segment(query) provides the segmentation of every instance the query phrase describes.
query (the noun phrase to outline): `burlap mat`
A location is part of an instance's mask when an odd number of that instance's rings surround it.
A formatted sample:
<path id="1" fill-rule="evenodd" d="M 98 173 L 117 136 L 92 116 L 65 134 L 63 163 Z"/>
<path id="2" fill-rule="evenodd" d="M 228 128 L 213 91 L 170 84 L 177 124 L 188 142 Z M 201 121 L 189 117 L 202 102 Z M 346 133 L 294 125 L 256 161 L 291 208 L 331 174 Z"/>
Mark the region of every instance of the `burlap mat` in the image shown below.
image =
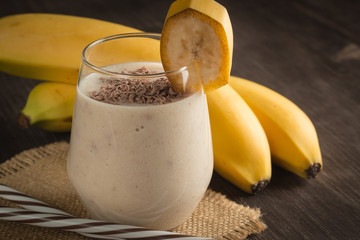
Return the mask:
<path id="1" fill-rule="evenodd" d="M 45 202 L 56 208 L 63 210 L 75 216 L 88 218 L 89 216 L 71 186 L 66 173 L 66 162 L 68 147 L 68 142 L 58 142 L 51 144 L 22 152 L 6 162 L 0 165 L 0 183 L 4 184 L 23 192 L 35 198 Z M 242 206 L 235 203 L 227 199 L 224 195 L 215 192 L 209 189 L 201 202 L 191 217 L 182 225 L 172 231 L 191 235 L 221 239 L 245 239 L 248 235 L 259 233 L 267 227 L 260 219 L 260 210 Z M 89 239 L 75 233 L 8 222 L 0 220 L 0 239 L 22 239 L 26 240 L 35 239 L 59 239 L 64 240 Z M 0 198 L 0 206 L 5 206 L 18 207 L 8 201 Z"/>

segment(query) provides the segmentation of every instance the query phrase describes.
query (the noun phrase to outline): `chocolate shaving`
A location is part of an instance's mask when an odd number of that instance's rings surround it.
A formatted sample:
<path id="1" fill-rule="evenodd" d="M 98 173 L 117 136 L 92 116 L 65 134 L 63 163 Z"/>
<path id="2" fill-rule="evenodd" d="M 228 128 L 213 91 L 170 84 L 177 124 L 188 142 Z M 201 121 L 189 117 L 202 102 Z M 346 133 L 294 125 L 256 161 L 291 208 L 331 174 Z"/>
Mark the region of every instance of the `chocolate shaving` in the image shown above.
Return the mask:
<path id="1" fill-rule="evenodd" d="M 144 104 L 163 104 L 173 102 L 181 98 L 181 94 L 177 93 L 171 86 L 169 80 L 165 77 L 159 78 L 155 80 L 143 79 L 138 79 L 116 78 L 112 77 L 110 78 L 101 78 L 100 80 L 104 83 L 99 90 L 89 92 L 90 98 L 99 101 L 112 104 L 125 104 L 129 103 Z M 151 73 L 145 66 L 134 71 L 124 71 L 121 73 L 132 74 L 149 74 Z"/>

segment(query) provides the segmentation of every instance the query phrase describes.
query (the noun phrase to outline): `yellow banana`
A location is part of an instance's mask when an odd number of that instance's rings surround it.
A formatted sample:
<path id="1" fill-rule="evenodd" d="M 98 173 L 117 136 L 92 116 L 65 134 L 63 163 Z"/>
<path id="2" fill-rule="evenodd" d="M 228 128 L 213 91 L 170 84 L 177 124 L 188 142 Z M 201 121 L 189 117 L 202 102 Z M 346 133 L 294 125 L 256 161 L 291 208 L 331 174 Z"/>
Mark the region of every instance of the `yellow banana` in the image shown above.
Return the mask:
<path id="1" fill-rule="evenodd" d="M 271 158 L 269 146 L 265 133 L 256 117 L 249 107 L 244 101 L 228 84 L 207 94 L 209 113 L 213 139 L 214 157 L 214 169 L 221 175 L 244 191 L 251 193 L 256 193 L 265 187 L 270 180 L 271 176 Z"/>
<path id="2" fill-rule="evenodd" d="M 76 89 L 76 85 L 72 85 L 60 83 L 49 83 L 45 82 L 37 85 L 33 88 L 28 97 L 27 102 L 24 108 L 18 116 L 18 123 L 21 127 L 26 128 L 34 124 L 51 131 L 69 131 L 71 127 L 71 121 L 73 113 Z"/>
<path id="3" fill-rule="evenodd" d="M 283 96 L 268 88 L 247 80 L 236 77 L 231 77 L 229 81 L 230 86 L 238 92 L 253 111 L 259 120 L 264 129 L 268 139 L 273 157 L 273 161 L 278 165 L 304 178 L 314 177 L 322 170 L 322 159 L 317 135 L 314 127 L 311 121 L 305 113 L 291 101 Z"/>
<path id="4" fill-rule="evenodd" d="M 119 24 L 89 18 L 55 14 L 51 14 L 32 13 L 30 14 L 24 14 L 12 15 L 0 18 L 0 70 L 7 73 L 28 78 L 77 84 L 76 83 L 81 59 L 81 53 L 85 46 L 95 40 L 104 37 L 116 34 L 134 32 L 139 32 L 139 30 Z M 160 52 L 158 54 L 160 59 Z"/>

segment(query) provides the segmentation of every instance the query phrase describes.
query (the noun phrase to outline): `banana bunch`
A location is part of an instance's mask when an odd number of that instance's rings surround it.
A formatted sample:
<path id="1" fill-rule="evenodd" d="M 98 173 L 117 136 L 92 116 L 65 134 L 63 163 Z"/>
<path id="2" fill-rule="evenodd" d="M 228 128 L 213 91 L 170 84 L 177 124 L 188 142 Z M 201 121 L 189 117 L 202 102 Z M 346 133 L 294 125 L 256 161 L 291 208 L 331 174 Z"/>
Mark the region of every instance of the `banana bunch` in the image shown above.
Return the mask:
<path id="1" fill-rule="evenodd" d="M 315 177 L 322 168 L 322 162 L 317 134 L 311 121 L 302 110 L 289 100 L 268 88 L 247 80 L 231 76 L 228 84 L 207 94 L 210 119 L 213 138 L 215 169 L 222 176 L 244 191 L 254 194 L 263 189 L 269 182 L 271 178 L 271 161 L 284 168 L 304 178 Z M 40 83 L 29 94 L 26 105 L 19 115 L 18 120 L 19 125 L 26 127 L 36 125 L 50 131 L 70 131 L 75 97 L 78 68 L 80 62 L 81 50 L 90 42 L 107 35 L 138 31 L 122 25 L 92 19 L 52 14 L 22 14 L 0 18 L 0 70 L 15 75 L 31 78 L 50 81 Z M 66 36 L 58 36 L 61 31 L 69 31 Z M 57 37 L 67 37 L 62 42 Z M 89 29 L 85 28 L 83 24 L 89 24 Z M 23 38 L 30 39 L 24 43 Z M 40 43 L 39 39 L 47 39 Z M 92 24 L 96 26 L 94 32 Z M 20 28 L 23 24 L 27 27 Z"/>

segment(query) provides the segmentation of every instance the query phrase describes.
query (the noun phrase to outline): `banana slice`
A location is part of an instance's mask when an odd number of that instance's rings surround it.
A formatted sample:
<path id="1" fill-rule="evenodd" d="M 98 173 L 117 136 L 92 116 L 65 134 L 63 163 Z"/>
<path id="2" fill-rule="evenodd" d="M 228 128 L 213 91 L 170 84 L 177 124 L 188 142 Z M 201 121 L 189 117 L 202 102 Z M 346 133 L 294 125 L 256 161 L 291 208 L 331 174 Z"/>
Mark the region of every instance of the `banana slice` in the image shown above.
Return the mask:
<path id="1" fill-rule="evenodd" d="M 181 77 L 168 77 L 177 92 L 190 92 L 197 89 L 200 81 L 203 86 L 205 92 L 213 90 L 227 84 L 230 73 L 232 60 L 233 42 L 233 36 L 231 24 L 229 16 L 225 7 L 212 0 L 177 0 L 170 6 L 162 32 L 160 47 L 162 63 L 165 71 L 175 70 L 185 66 L 188 67 L 189 77 L 188 81 L 184 83 Z"/>

